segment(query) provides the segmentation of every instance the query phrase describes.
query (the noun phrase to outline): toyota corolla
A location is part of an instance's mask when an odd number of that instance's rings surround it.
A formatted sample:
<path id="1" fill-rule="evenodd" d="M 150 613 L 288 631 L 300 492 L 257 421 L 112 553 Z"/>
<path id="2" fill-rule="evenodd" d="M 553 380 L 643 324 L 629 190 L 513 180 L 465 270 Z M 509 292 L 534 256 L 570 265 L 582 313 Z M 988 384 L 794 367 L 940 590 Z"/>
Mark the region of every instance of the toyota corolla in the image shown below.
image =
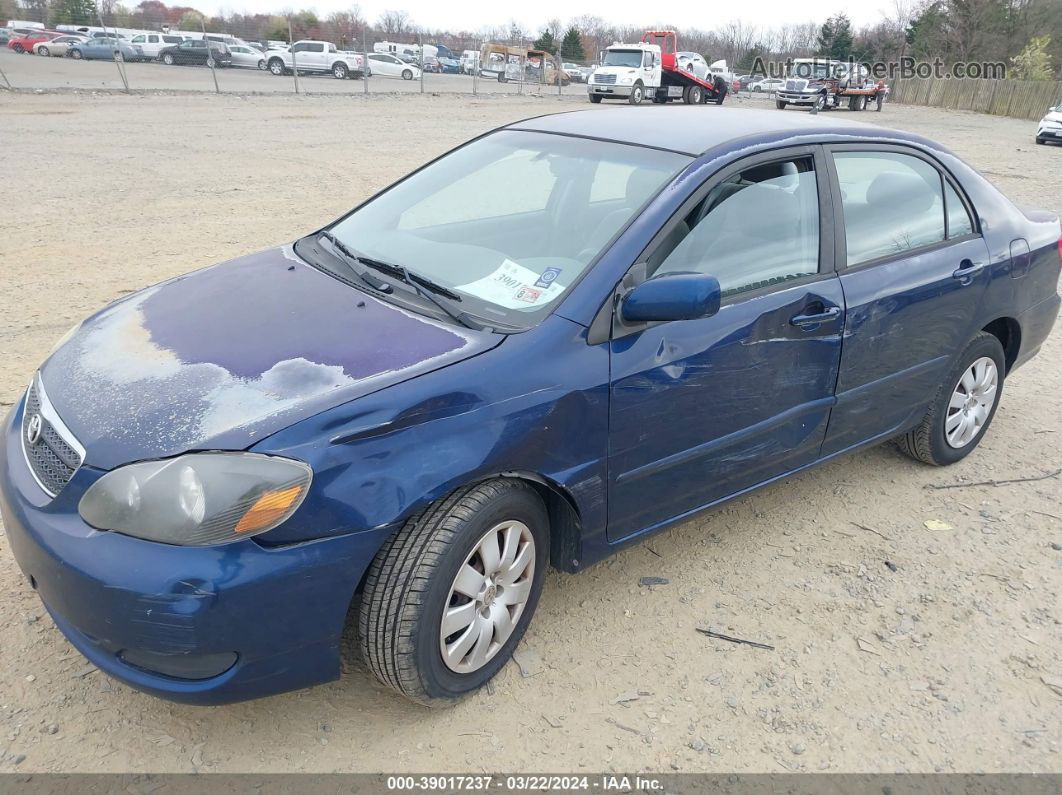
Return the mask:
<path id="1" fill-rule="evenodd" d="M 223 703 L 314 685 L 339 676 L 341 635 L 352 620 L 368 667 L 387 685 L 422 704 L 448 704 L 484 685 L 506 663 L 533 616 L 548 566 L 572 573 L 669 524 L 824 461 L 891 439 L 917 461 L 946 466 L 971 454 L 988 431 L 1008 378 L 1042 346 L 1059 311 L 1060 224 L 1053 213 L 1018 208 L 946 148 L 921 137 L 868 125 L 737 109 L 707 123 L 691 108 L 567 113 L 512 124 L 461 145 L 295 243 L 199 270 L 127 296 L 94 314 L 58 342 L 6 419 L 0 455 L 0 507 L 14 556 L 63 633 L 97 667 L 139 689 L 186 703 Z"/>

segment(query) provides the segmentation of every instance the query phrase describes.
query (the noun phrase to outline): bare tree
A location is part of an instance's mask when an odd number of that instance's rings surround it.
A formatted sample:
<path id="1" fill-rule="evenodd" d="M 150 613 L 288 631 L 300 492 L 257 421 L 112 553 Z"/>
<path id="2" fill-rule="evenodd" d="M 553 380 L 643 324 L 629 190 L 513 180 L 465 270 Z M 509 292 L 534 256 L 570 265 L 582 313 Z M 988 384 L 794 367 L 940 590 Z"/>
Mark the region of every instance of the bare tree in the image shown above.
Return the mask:
<path id="1" fill-rule="evenodd" d="M 380 31 L 390 37 L 397 37 L 411 34 L 414 28 L 410 15 L 406 11 L 400 10 L 385 10 L 381 16 L 377 24 Z"/>

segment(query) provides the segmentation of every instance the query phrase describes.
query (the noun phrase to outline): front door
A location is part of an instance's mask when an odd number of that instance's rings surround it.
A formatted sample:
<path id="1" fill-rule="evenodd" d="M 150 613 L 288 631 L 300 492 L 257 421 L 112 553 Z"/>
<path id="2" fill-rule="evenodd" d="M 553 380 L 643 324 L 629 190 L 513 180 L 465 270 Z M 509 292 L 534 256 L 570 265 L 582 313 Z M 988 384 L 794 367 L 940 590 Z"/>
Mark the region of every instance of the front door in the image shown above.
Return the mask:
<path id="1" fill-rule="evenodd" d="M 817 459 L 830 415 L 841 352 L 844 304 L 839 280 L 833 269 L 832 221 L 827 177 L 819 147 L 803 147 L 741 161 L 701 187 L 660 233 L 628 280 L 640 280 L 637 270 L 644 267 L 647 276 L 694 270 L 718 277 L 723 290 L 723 306 L 715 317 L 629 327 L 616 320 L 611 343 L 611 389 L 609 443 L 609 539 L 614 541 L 655 527 Z"/>
<path id="2" fill-rule="evenodd" d="M 836 404 L 822 452 L 827 455 L 904 429 L 919 418 L 936 394 L 955 357 L 974 333 L 974 311 L 989 280 L 989 249 L 974 223 L 967 202 L 934 163 L 904 147 L 834 146 L 832 156 L 843 235 L 839 235 L 838 268 L 848 310 Z"/>

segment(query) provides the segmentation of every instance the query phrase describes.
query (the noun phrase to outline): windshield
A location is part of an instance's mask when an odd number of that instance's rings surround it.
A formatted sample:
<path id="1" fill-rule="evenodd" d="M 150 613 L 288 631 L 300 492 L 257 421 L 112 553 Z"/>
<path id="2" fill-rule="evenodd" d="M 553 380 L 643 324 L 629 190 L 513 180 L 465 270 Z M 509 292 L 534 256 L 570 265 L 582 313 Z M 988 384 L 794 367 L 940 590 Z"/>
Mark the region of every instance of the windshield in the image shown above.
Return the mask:
<path id="1" fill-rule="evenodd" d="M 831 74 L 831 63 L 823 61 L 812 62 L 804 61 L 797 61 L 790 67 L 788 76 L 810 79 L 823 79 Z"/>
<path id="2" fill-rule="evenodd" d="M 449 154 L 387 190 L 329 228 L 352 252 L 404 268 L 458 295 L 454 307 L 490 322 L 526 329 L 546 315 L 611 240 L 658 190 L 691 161 L 688 155 L 567 136 L 504 130 L 477 140 Z"/>
<path id="3" fill-rule="evenodd" d="M 642 50 L 608 50 L 605 55 L 602 66 L 616 66 L 637 68 L 641 65 L 642 59 Z"/>

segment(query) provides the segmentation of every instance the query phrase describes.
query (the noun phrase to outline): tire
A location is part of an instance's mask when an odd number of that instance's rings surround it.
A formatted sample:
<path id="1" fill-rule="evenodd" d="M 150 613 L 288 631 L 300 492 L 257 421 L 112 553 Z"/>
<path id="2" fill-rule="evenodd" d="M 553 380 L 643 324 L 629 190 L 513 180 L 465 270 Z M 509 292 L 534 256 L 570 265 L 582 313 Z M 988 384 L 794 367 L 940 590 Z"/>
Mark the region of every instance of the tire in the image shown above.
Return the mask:
<path id="1" fill-rule="evenodd" d="M 985 332 L 979 332 L 957 359 L 926 413 L 917 427 L 896 440 L 901 450 L 912 458 L 934 466 L 948 465 L 963 459 L 973 451 L 984 437 L 999 405 L 1004 383 L 1005 361 L 1003 348 L 996 337 Z M 979 403 L 976 389 L 971 392 L 973 403 L 960 407 L 951 404 L 961 398 L 959 391 L 966 388 L 963 382 L 972 365 L 990 361 L 995 370 L 995 385 L 991 393 L 991 406 L 985 407 Z M 965 419 L 953 420 L 961 415 L 977 420 L 978 408 L 986 412 L 970 438 L 957 447 L 949 439 L 947 426 L 952 425 L 953 432 L 962 426 Z"/>
<path id="2" fill-rule="evenodd" d="M 69 54 L 72 59 L 78 60 L 82 59 L 83 55 L 79 49 L 71 49 Z"/>
<path id="3" fill-rule="evenodd" d="M 273 58 L 268 61 L 267 65 L 269 72 L 275 76 L 283 76 L 285 72 L 285 68 L 282 59 L 278 58 Z"/>
<path id="4" fill-rule="evenodd" d="M 776 100 L 776 108 L 780 110 L 784 110 L 788 103 L 783 100 Z"/>
<path id="5" fill-rule="evenodd" d="M 162 61 L 166 65 L 171 66 L 175 64 L 175 59 L 173 55 L 169 53 L 163 55 Z"/>
<path id="6" fill-rule="evenodd" d="M 461 700 L 485 684 L 504 666 L 529 624 L 540 595 L 549 552 L 548 516 L 540 497 L 530 485 L 518 480 L 498 479 L 462 488 L 414 515 L 379 551 L 369 568 L 358 612 L 359 644 L 368 667 L 385 684 L 415 702 L 430 706 L 446 706 Z M 495 645 L 497 626 L 480 620 L 496 610 L 513 611 L 510 635 L 493 649 L 485 648 L 486 662 L 475 658 L 480 637 Z M 471 623 L 443 638 L 442 621 L 446 610 L 485 602 L 487 607 L 471 608 Z M 489 537 L 494 540 L 496 558 L 502 561 L 502 574 L 495 580 L 483 578 L 483 570 L 489 565 L 479 552 Z M 506 585 L 504 561 L 509 555 L 498 537 L 518 539 L 511 557 L 526 564 L 515 574 L 517 585 Z M 459 572 L 468 569 L 472 576 L 471 587 L 481 595 L 472 599 L 456 591 Z M 501 601 L 508 588 L 515 595 L 518 586 L 525 598 L 518 608 Z M 476 638 L 466 650 L 458 645 L 465 636 Z M 453 649 L 455 655 L 448 663 L 443 648 Z M 470 670 L 462 671 L 452 667 L 455 661 Z M 526 563 L 528 546 L 533 560 Z"/>
<path id="7" fill-rule="evenodd" d="M 600 103 L 602 100 L 602 95 L 590 94 L 589 99 L 590 102 L 596 104 Z"/>
<path id="8" fill-rule="evenodd" d="M 411 70 L 405 68 L 401 74 L 402 79 L 407 80 L 413 80 L 413 74 Z"/>
<path id="9" fill-rule="evenodd" d="M 635 106 L 640 105 L 644 98 L 644 87 L 641 81 L 636 81 L 632 87 L 628 99 L 628 104 Z"/>
<path id="10" fill-rule="evenodd" d="M 1036 144 L 1040 145 L 1044 145 L 1045 143 L 1045 139 L 1040 137 L 1036 137 L 1035 140 Z"/>
<path id="11" fill-rule="evenodd" d="M 347 79 L 349 75 L 349 69 L 345 64 L 337 62 L 332 68 L 332 74 L 335 79 Z"/>
<path id="12" fill-rule="evenodd" d="M 761 92 L 762 88 L 758 86 L 753 86 L 751 90 L 755 92 Z"/>
<path id="13" fill-rule="evenodd" d="M 703 100 L 703 90 L 701 86 L 695 85 L 690 85 L 684 93 L 684 101 L 688 104 L 701 104 Z"/>
<path id="14" fill-rule="evenodd" d="M 264 59 L 260 59 L 257 65 L 257 69 L 261 71 L 266 71 L 267 67 L 266 61 Z"/>
<path id="15" fill-rule="evenodd" d="M 45 46 L 39 46 L 37 50 L 36 54 L 40 56 L 46 57 L 50 56 L 50 50 Z"/>

